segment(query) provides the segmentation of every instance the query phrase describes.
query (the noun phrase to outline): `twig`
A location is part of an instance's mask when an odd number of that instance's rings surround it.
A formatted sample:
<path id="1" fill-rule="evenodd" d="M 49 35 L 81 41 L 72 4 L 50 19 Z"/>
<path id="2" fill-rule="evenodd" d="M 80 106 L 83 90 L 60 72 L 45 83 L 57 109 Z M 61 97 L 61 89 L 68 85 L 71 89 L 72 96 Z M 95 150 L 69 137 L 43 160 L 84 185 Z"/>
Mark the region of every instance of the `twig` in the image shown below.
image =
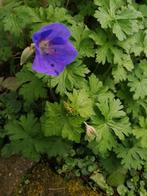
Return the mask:
<path id="1" fill-rule="evenodd" d="M 65 190 L 65 187 L 61 188 L 50 188 L 47 190 L 54 190 L 52 191 L 57 190 Z"/>

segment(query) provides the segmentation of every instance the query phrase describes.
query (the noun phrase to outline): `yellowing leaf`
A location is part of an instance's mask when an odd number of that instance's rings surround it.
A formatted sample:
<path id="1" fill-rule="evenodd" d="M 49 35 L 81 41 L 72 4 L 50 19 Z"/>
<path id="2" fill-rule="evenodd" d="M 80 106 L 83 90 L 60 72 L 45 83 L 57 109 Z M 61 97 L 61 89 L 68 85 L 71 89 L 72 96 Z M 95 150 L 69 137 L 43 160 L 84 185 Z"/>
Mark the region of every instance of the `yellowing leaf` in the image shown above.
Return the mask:
<path id="1" fill-rule="evenodd" d="M 75 111 L 82 117 L 88 118 L 89 117 L 94 113 L 93 110 L 93 105 L 92 101 L 89 96 L 87 92 L 84 90 L 74 90 L 73 93 L 67 93 L 68 98 L 70 102 L 70 105 L 74 110 Z"/>

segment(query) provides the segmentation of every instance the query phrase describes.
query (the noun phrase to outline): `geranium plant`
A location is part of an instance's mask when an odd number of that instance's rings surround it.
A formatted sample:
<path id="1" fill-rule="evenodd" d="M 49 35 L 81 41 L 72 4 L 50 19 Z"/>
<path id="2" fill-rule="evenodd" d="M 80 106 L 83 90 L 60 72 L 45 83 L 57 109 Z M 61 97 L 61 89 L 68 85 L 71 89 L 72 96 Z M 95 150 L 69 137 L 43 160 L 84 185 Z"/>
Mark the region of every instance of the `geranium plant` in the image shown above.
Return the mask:
<path id="1" fill-rule="evenodd" d="M 1 40 L 0 61 L 1 76 L 0 81 L 0 105 L 1 111 L 0 134 L 1 156 L 8 156 L 15 154 L 19 154 L 31 160 L 38 161 L 45 155 L 50 159 L 54 158 L 56 168 L 58 172 L 71 177 L 71 175 L 85 177 L 90 185 L 110 195 L 116 192 L 120 195 L 146 195 L 147 149 L 146 141 L 147 137 L 147 34 L 147 1 L 123 0 L 83 0 L 79 1 L 75 0 L 36 1 L 30 0 L 22 1 L 12 0 L 5 0 L 0 8 L 0 36 Z"/>

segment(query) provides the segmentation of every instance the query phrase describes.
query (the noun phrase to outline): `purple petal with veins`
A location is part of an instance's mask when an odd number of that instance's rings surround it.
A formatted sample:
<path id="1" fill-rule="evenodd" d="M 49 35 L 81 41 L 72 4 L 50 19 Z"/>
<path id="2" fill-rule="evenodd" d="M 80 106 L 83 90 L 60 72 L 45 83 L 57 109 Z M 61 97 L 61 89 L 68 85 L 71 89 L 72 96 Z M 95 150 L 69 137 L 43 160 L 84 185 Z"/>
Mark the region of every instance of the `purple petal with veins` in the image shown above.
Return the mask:
<path id="1" fill-rule="evenodd" d="M 73 45 L 69 40 L 69 38 L 71 34 L 69 30 L 64 24 L 58 23 L 55 23 L 42 27 L 39 31 L 34 33 L 33 36 L 33 40 L 35 44 L 36 50 L 36 55 L 33 64 L 32 69 L 38 72 L 43 73 L 49 75 L 56 76 L 60 74 L 64 69 L 67 65 L 74 61 L 77 56 L 77 51 Z"/>

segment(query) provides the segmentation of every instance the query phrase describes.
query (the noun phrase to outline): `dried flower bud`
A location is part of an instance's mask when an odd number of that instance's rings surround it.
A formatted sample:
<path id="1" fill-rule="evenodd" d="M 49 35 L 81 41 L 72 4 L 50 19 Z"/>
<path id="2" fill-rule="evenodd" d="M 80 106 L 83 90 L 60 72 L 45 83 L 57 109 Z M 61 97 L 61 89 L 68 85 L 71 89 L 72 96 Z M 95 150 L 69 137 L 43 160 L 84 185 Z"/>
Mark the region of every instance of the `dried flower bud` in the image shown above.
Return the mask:
<path id="1" fill-rule="evenodd" d="M 22 53 L 20 61 L 20 65 L 23 65 L 28 59 L 35 51 L 35 45 L 33 42 L 30 46 L 25 48 Z"/>
<path id="2" fill-rule="evenodd" d="M 86 128 L 86 133 L 87 139 L 88 141 L 92 141 L 96 136 L 96 131 L 94 127 L 89 125 L 85 122 L 84 121 Z"/>
<path id="3" fill-rule="evenodd" d="M 75 111 L 68 103 L 64 101 L 64 106 L 68 113 L 73 114 L 75 113 Z"/>

